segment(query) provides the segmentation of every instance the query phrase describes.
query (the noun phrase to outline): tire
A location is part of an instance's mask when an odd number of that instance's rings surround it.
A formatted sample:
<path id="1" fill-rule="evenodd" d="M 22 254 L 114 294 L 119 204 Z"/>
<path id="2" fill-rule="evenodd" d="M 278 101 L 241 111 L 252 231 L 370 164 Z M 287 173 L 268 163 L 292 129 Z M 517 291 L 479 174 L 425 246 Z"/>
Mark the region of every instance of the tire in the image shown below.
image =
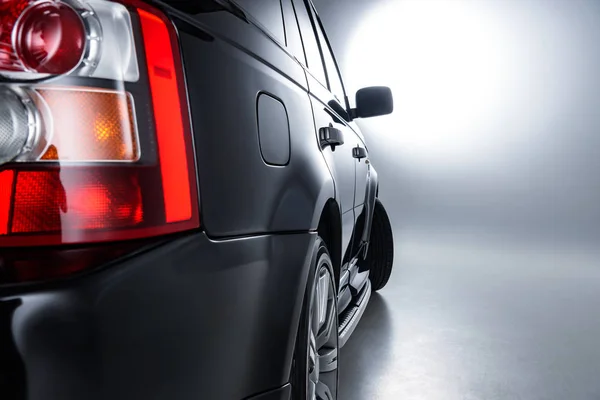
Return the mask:
<path id="1" fill-rule="evenodd" d="M 313 249 L 313 255 L 304 299 L 295 349 L 291 383 L 293 392 L 292 399 L 297 400 L 337 400 L 338 372 L 338 327 L 337 294 L 333 267 L 329 253 L 323 241 L 318 238 Z M 320 319 L 325 319 L 321 326 Z M 324 317 L 321 311 L 325 309 Z M 316 343 L 312 347 L 309 343 Z"/>
<path id="2" fill-rule="evenodd" d="M 377 291 L 385 287 L 388 282 L 392 272 L 394 253 L 394 244 L 393 233 L 388 215 L 382 203 L 377 199 L 375 205 L 368 252 L 365 261 L 370 271 L 369 276 L 373 291 Z"/>

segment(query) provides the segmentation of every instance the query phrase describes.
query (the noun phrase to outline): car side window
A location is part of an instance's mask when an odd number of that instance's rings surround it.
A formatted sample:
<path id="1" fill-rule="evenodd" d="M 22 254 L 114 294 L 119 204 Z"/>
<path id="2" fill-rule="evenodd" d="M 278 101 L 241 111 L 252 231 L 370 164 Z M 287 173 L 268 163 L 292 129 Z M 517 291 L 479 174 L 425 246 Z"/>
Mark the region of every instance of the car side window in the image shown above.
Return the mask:
<path id="1" fill-rule="evenodd" d="M 307 62 L 306 66 L 311 74 L 320 82 L 325 86 L 327 86 L 327 81 L 319 47 L 306 4 L 304 0 L 293 0 L 293 2 L 301 33 Z"/>
<path id="2" fill-rule="evenodd" d="M 281 0 L 234 0 L 237 4 L 254 18 L 261 26 L 265 30 L 282 43 L 285 43 L 285 35 L 283 18 Z"/>
<path id="3" fill-rule="evenodd" d="M 313 7 L 311 5 L 311 12 L 316 29 L 325 64 L 327 77 L 328 78 L 329 88 L 332 93 L 343 106 L 345 99 L 345 94 L 341 78 L 337 68 L 334 56 L 327 39 L 321 22 Z"/>
<path id="4" fill-rule="evenodd" d="M 292 5 L 291 0 L 282 0 L 282 6 L 284 18 L 286 37 L 286 44 L 291 54 L 295 56 L 297 60 L 306 66 L 307 64 L 299 28 L 293 6 Z"/>

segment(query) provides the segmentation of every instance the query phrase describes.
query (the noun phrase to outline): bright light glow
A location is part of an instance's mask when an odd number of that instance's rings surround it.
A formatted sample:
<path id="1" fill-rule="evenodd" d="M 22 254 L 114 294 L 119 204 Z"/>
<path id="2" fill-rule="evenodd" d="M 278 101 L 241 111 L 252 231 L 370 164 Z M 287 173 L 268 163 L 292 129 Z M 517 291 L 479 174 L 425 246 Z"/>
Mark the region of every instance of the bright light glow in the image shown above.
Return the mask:
<path id="1" fill-rule="evenodd" d="M 351 41 L 347 60 L 346 78 L 351 84 L 350 93 L 361 87 L 375 85 L 390 85 L 394 93 L 396 111 L 391 116 L 364 121 L 367 127 L 385 136 L 383 143 L 393 142 L 404 148 L 403 154 L 428 163 L 446 166 L 482 155 L 490 154 L 482 148 L 500 145 L 492 141 L 502 137 L 486 126 L 510 104 L 508 93 L 513 92 L 517 83 L 510 27 L 501 26 L 491 11 L 479 6 L 479 2 L 464 0 L 392 0 L 373 11 L 364 21 Z"/>

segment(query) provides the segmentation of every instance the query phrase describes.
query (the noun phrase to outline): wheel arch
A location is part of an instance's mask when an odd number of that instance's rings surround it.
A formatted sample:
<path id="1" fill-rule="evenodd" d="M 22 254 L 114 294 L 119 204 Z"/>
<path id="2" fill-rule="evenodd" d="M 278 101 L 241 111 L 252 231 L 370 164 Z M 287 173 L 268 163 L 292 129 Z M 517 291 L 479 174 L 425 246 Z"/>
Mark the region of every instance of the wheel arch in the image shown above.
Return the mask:
<path id="1" fill-rule="evenodd" d="M 317 229 L 318 234 L 325 243 L 330 254 L 334 270 L 336 286 L 339 284 L 342 258 L 342 226 L 340 208 L 336 200 L 331 198 L 323 205 Z"/>
<path id="2" fill-rule="evenodd" d="M 372 226 L 373 216 L 375 208 L 376 200 L 378 198 L 379 190 L 379 179 L 377 171 L 370 165 L 364 206 L 365 218 L 363 230 L 361 237 L 361 241 L 364 243 L 368 243 L 370 239 L 370 235 Z M 365 255 L 368 248 L 367 246 L 365 249 Z"/>

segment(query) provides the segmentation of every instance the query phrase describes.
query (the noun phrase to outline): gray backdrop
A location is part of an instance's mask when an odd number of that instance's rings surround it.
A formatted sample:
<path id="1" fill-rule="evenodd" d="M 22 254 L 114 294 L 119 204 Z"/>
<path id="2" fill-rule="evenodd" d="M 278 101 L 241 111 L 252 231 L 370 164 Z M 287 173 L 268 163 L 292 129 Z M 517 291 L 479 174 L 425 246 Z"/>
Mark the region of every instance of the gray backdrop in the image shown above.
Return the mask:
<path id="1" fill-rule="evenodd" d="M 600 0 L 314 0 L 337 52 L 350 94 L 366 85 L 390 85 L 395 93 L 396 111 L 393 116 L 361 121 L 373 161 L 382 178 L 380 194 L 392 217 L 397 242 L 393 277 L 381 294 L 374 294 L 361 323 L 341 354 L 340 397 L 345 400 L 383 399 L 496 400 L 600 399 L 600 316 L 600 259 L 597 246 L 600 238 L 600 111 Z"/>
<path id="2" fill-rule="evenodd" d="M 600 156 L 600 114 L 598 107 L 600 96 L 600 1 L 574 0 L 315 0 L 337 54 L 351 98 L 360 86 L 383 84 L 393 86 L 397 109 L 392 117 L 361 121 L 375 165 L 382 177 L 382 193 L 398 227 L 404 228 L 506 236 L 510 239 L 551 240 L 553 244 L 575 241 L 597 244 L 600 234 Z"/>

